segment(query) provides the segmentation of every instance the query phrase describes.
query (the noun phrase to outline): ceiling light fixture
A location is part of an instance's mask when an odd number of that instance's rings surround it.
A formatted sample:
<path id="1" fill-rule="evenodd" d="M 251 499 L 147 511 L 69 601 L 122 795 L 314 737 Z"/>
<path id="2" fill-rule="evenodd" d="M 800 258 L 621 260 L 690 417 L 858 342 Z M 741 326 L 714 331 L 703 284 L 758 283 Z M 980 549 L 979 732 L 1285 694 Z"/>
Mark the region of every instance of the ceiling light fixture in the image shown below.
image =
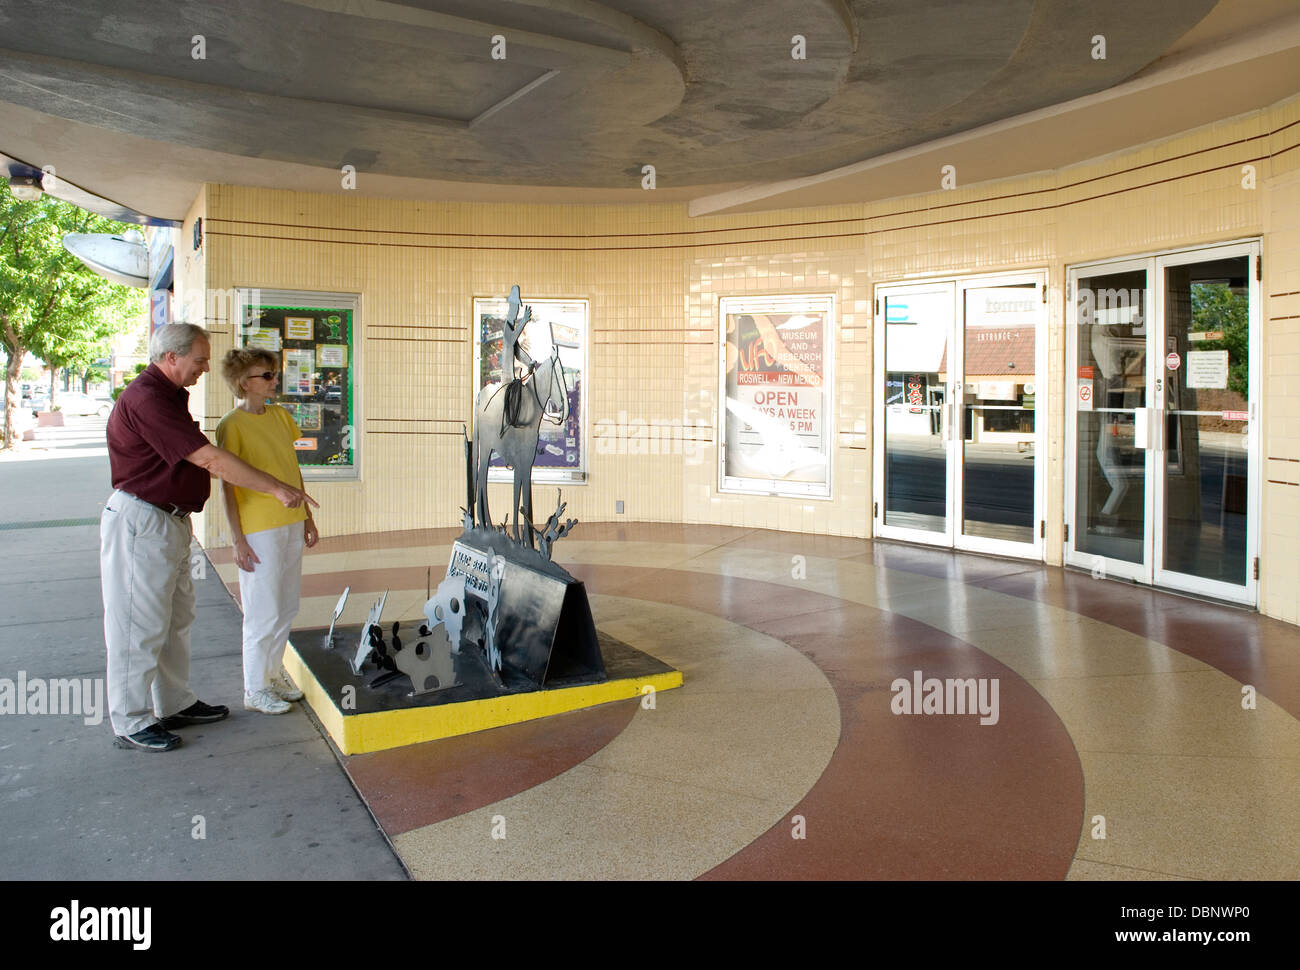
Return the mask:
<path id="1" fill-rule="evenodd" d="M 13 176 L 9 178 L 10 189 L 14 197 L 21 201 L 32 202 L 37 201 L 43 196 L 43 181 L 41 176 Z"/>

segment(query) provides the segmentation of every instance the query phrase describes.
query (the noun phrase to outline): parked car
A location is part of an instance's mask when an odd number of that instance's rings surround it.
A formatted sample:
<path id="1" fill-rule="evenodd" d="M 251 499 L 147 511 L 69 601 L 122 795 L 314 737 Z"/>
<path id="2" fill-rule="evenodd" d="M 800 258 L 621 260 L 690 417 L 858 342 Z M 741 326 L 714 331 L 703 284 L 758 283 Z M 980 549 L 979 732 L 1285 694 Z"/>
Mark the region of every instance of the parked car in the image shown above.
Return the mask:
<path id="1" fill-rule="evenodd" d="M 56 394 L 55 405 L 66 415 L 97 415 L 105 418 L 111 411 L 112 403 L 109 399 L 95 397 L 75 391 L 68 391 Z"/>
<path id="2" fill-rule="evenodd" d="M 28 408 L 35 414 L 49 409 L 49 397 L 47 392 L 34 391 L 31 395 L 23 401 L 23 407 Z"/>
<path id="3" fill-rule="evenodd" d="M 57 392 L 55 399 L 54 406 L 65 415 L 95 415 L 105 417 L 111 412 L 112 402 L 106 398 L 96 398 L 76 391 Z M 31 405 L 33 413 L 50 410 L 50 403 L 48 394 L 43 393 L 32 398 Z"/>

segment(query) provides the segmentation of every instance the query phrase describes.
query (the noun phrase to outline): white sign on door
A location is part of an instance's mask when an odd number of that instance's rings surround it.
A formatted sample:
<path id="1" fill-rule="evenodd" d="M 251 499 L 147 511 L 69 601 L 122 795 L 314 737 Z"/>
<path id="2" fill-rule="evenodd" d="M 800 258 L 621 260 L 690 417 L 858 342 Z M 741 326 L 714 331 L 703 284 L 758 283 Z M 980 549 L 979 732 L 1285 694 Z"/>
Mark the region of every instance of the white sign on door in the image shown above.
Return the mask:
<path id="1" fill-rule="evenodd" d="M 1078 410 L 1083 411 L 1092 411 L 1094 408 L 1094 388 L 1093 381 L 1089 379 L 1079 380 L 1078 389 Z"/>
<path id="2" fill-rule="evenodd" d="M 1187 388 L 1227 389 L 1229 366 L 1229 353 L 1226 349 L 1215 351 L 1189 351 L 1187 357 Z"/>

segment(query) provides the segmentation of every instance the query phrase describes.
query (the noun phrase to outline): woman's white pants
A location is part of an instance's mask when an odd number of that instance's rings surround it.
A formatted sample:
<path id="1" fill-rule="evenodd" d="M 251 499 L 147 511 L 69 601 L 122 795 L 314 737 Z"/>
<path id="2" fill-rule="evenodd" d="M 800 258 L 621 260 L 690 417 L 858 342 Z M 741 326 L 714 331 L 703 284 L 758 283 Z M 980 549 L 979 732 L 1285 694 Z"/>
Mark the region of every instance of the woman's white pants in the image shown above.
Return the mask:
<path id="1" fill-rule="evenodd" d="M 253 572 L 239 571 L 239 583 L 243 613 L 243 663 L 245 692 L 250 693 L 267 688 L 272 677 L 279 672 L 292 623 L 299 610 L 302 561 L 304 545 L 304 523 L 300 521 L 283 526 L 246 535 L 246 540 L 260 561 L 253 563 Z"/>

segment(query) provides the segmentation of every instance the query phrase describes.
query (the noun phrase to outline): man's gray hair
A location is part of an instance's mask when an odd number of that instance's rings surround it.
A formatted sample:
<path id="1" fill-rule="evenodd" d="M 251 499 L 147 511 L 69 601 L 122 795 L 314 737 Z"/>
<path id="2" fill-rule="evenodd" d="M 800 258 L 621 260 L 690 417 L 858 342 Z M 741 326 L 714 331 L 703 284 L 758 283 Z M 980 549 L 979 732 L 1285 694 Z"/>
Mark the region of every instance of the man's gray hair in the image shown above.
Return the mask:
<path id="1" fill-rule="evenodd" d="M 150 339 L 149 346 L 150 360 L 155 363 L 162 361 L 167 353 L 171 352 L 181 356 L 189 354 L 195 339 L 201 337 L 210 341 L 210 334 L 203 328 L 194 324 L 178 322 L 157 327 Z"/>

